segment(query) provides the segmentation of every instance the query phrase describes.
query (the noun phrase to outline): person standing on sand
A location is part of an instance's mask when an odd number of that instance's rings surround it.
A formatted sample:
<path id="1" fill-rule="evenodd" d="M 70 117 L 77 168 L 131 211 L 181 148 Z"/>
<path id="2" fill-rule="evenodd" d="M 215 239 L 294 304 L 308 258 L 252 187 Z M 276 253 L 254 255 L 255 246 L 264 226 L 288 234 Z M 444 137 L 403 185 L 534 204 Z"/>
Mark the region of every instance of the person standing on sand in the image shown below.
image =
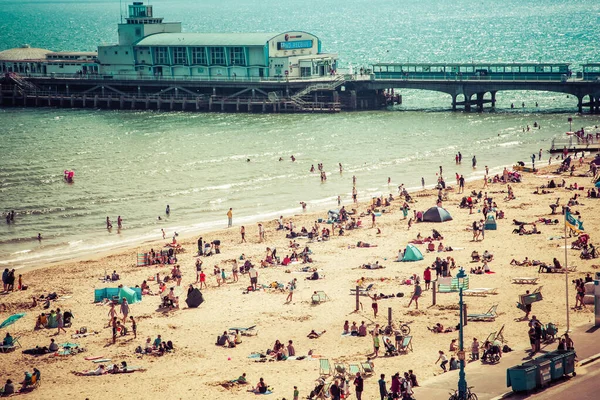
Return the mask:
<path id="1" fill-rule="evenodd" d="M 361 400 L 363 391 L 364 385 L 363 379 L 359 371 L 356 373 L 356 377 L 354 380 L 355 391 L 356 397 L 357 400 Z"/>
<path id="2" fill-rule="evenodd" d="M 376 219 L 375 212 L 372 212 L 371 214 L 372 224 L 371 228 L 374 228 L 376 225 Z"/>
<path id="3" fill-rule="evenodd" d="M 199 255 L 203 254 L 203 241 L 202 237 L 199 237 L 197 242 L 198 254 Z"/>
<path id="4" fill-rule="evenodd" d="M 125 324 L 127 318 L 129 313 L 129 305 L 127 300 L 124 296 L 122 299 L 121 307 L 120 305 L 120 311 L 123 316 L 123 324 Z"/>
<path id="5" fill-rule="evenodd" d="M 207 288 L 206 281 L 206 276 L 204 272 L 205 271 L 200 271 L 199 278 L 200 284 L 199 288 L 201 289 L 204 285 L 204 288 Z"/>
<path id="6" fill-rule="evenodd" d="M 460 175 L 459 182 L 459 192 L 457 193 L 464 193 L 465 180 L 464 175 Z"/>
<path id="7" fill-rule="evenodd" d="M 341 198 L 338 194 L 337 199 L 338 208 L 341 204 Z"/>
<path id="8" fill-rule="evenodd" d="M 109 318 L 109 322 L 108 326 L 110 326 L 114 318 L 116 318 L 117 313 L 115 309 L 115 304 L 113 303 L 111 303 L 110 308 L 108 314 Z"/>
<path id="9" fill-rule="evenodd" d="M 419 283 L 417 282 L 415 285 L 414 291 L 410 301 L 407 307 L 411 307 L 410 306 L 412 303 L 414 299 L 416 307 L 417 311 L 418 309 L 418 300 L 422 293 L 422 289 Z"/>
<path id="10" fill-rule="evenodd" d="M 380 397 L 381 397 L 381 400 L 383 400 L 387 397 L 388 393 L 386 386 L 385 378 L 385 374 L 381 374 L 380 376 L 380 380 L 378 381 Z"/>
<path id="11" fill-rule="evenodd" d="M 296 284 L 297 280 L 295 277 L 289 284 L 289 293 L 286 299 L 286 304 L 291 302 L 293 298 L 293 294 L 296 288 Z"/>
<path id="12" fill-rule="evenodd" d="M 238 267 L 236 262 L 234 262 L 234 264 L 232 268 L 232 276 L 233 282 L 238 282 L 239 279 L 238 274 Z"/>
<path id="13" fill-rule="evenodd" d="M 378 357 L 378 355 L 380 344 L 379 332 L 375 331 L 373 333 L 373 343 L 374 353 L 374 357 Z M 358 397 L 358 391 L 357 393 L 357 399 Z"/>
<path id="14" fill-rule="evenodd" d="M 136 321 L 135 321 L 133 316 L 130 316 L 130 320 L 132 325 L 132 331 L 134 335 L 134 339 L 137 339 L 137 326 Z"/>
<path id="15" fill-rule="evenodd" d="M 228 227 L 232 227 L 232 209 L 231 207 L 227 213 L 228 221 Z"/>
<path id="16" fill-rule="evenodd" d="M 257 287 L 258 271 L 256 271 L 256 270 L 253 265 L 252 265 L 250 269 L 248 271 L 248 275 L 250 279 L 250 283 L 253 289 L 253 291 L 256 291 Z"/>
<path id="17" fill-rule="evenodd" d="M 424 270 L 423 276 L 425 283 L 425 290 L 429 290 L 430 289 L 431 275 L 431 270 L 429 266 Z"/>
<path id="18" fill-rule="evenodd" d="M 258 225 L 259 235 L 259 242 L 263 242 L 265 239 L 265 231 L 263 226 L 260 222 Z"/>
<path id="19" fill-rule="evenodd" d="M 374 318 L 378 317 L 377 316 L 378 310 L 378 305 L 377 300 L 378 302 L 378 297 L 376 293 L 373 297 L 369 294 L 367 294 L 370 299 L 371 297 L 372 303 L 372 307 L 374 314 Z"/>
<path id="20" fill-rule="evenodd" d="M 353 186 L 352 193 L 353 202 L 356 204 L 357 202 L 357 193 L 356 186 Z"/>
<path id="21" fill-rule="evenodd" d="M 294 386 L 293 396 L 293 400 L 299 400 L 299 392 L 297 388 L 297 386 Z"/>
<path id="22" fill-rule="evenodd" d="M 64 328 L 64 319 L 63 314 L 60 309 L 61 308 L 57 308 L 56 313 L 57 329 L 57 335 L 60 334 L 61 329 L 64 333 L 66 333 L 66 331 Z"/>
<path id="23" fill-rule="evenodd" d="M 241 238 L 241 243 L 246 243 L 245 234 L 245 226 L 241 226 L 240 230 Z"/>

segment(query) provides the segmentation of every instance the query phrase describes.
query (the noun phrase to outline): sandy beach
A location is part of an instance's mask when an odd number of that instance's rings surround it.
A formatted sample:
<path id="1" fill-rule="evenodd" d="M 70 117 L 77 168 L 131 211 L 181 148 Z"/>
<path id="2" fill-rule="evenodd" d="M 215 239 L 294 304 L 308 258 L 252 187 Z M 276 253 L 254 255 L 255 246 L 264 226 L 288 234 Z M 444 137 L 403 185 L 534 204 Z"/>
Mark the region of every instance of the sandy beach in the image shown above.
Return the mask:
<path id="1" fill-rule="evenodd" d="M 268 289 L 244 293 L 250 284 L 248 276 L 240 274 L 238 283 L 231 282 L 232 263 L 243 253 L 258 267 L 268 248 L 275 247 L 280 258 L 291 252 L 289 241 L 274 221 L 263 221 L 267 239 L 260 244 L 257 225 L 246 226 L 247 243 L 240 243 L 240 228 L 234 212 L 232 228 L 201 234 L 205 241 L 221 240 L 221 254 L 201 258 L 209 287 L 201 290 L 206 301 L 197 308 L 188 309 L 184 301 L 188 285 L 196 282 L 196 237 L 178 238 L 185 251 L 177 255 L 182 272 L 180 310 L 159 310 L 160 296 L 143 296 L 143 301 L 130 306 L 137 323 L 137 340 L 131 333 L 112 342 L 112 332 L 108 325 L 109 306 L 94 304 L 94 289 L 122 285 L 134 287 L 155 274 L 168 275 L 172 266 L 136 267 L 136 254 L 160 249 L 169 239 L 108 255 L 51 265 L 22 272 L 29 289 L 0 296 L 0 321 L 19 311 L 27 314 L 7 330 L 19 338 L 23 348 L 0 356 L 0 377 L 20 382 L 24 371 L 37 367 L 42 372 L 42 386 L 27 396 L 38 399 L 62 397 L 98 399 L 126 396 L 130 398 L 231 399 L 252 398 L 256 395 L 246 392 L 262 378 L 273 390 L 270 399 L 292 398 L 293 386 L 298 386 L 301 398 L 306 398 L 319 376 L 319 357 L 346 364 L 364 362 L 373 350 L 371 337 L 341 337 L 344 321 L 365 321 L 371 331 L 376 325 L 387 326 L 387 308 L 392 307 L 394 323 L 410 322 L 413 351 L 394 357 L 383 357 L 383 346 L 378 357 L 374 359 L 375 375 L 365 380 L 365 399 L 378 397 L 377 378 L 383 372 L 388 380 L 395 373 L 413 370 L 421 384 L 442 370 L 435 363 L 439 349 L 447 352 L 452 339 L 458 338 L 458 332 L 435 334 L 426 329 L 438 322 L 447 327 L 458 325 L 458 293 L 438 293 L 436 306 L 432 306 L 432 293 L 426 290 L 419 301 L 419 310 L 407 308 L 414 286 L 401 284 L 414 273 L 422 277 L 424 269 L 435 261 L 435 257 L 451 257 L 467 271 L 483 264 L 471 262 L 471 252 L 488 250 L 495 255 L 489 265 L 494 274 L 470 275 L 470 288 L 497 288 L 497 295 L 466 298 L 469 313 L 481 313 L 498 303 L 498 316 L 494 322 L 469 322 L 465 329 L 465 342 L 468 346 L 474 336 L 482 343 L 488 335 L 504 326 L 504 336 L 513 350 L 529 347 L 527 321 L 514 321 L 525 314 L 515 306 L 519 295 L 543 285 L 544 300 L 534 304 L 532 313 L 544 323 L 555 322 L 563 333 L 566 324 L 565 274 L 538 274 L 538 266 L 513 266 L 511 260 L 533 259 L 551 263 L 554 256 L 564 264 L 563 215 L 550 215 L 550 206 L 558 197 L 562 206 L 576 193 L 582 196 L 571 211 L 579 211 L 587 233 L 593 233 L 600 223 L 595 199 L 585 197 L 593 178 L 577 176 L 586 172 L 590 164 L 577 165 L 574 176 L 554 174 L 560 161 L 554 160 L 552 165 L 537 173 L 524 173 L 522 182 L 511 184 L 517 199 L 506 201 L 507 184 L 495 183 L 483 189 L 483 180 L 466 182 L 466 192 L 486 190 L 505 214 L 496 231 L 486 231 L 484 240 L 472 241 L 471 224 L 483 218 L 477 205 L 471 215 L 468 208 L 458 208 L 461 198 L 454 177 L 446 178 L 451 187 L 443 204 L 454 220 L 442 223 L 415 223 L 410 229 L 399 208 L 404 203 L 396 199 L 375 222 L 381 233 L 371 227 L 371 216 L 362 217 L 362 228 L 346 231 L 343 237 L 335 232 L 329 241 L 308 243 L 306 238 L 296 238 L 301 247 L 310 246 L 314 263 L 258 268 L 260 284 L 299 282 L 291 303 L 285 304 L 288 292 Z M 30 309 L 31 297 L 56 292 L 61 299 L 51 302 L 51 309 L 71 310 L 74 315 L 73 325 L 58 336 L 55 329 L 33 330 L 42 305 Z M 453 252 L 426 252 L 426 245 L 417 245 L 425 259 L 417 262 L 395 262 L 399 251 L 419 234 L 427 238 L 434 228 L 444 236 L 443 245 L 453 247 Z M 95 369 L 98 365 L 84 358 L 102 356 L 110 364 L 123 361 L 146 370 L 129 374 L 78 377 L 70 372 Z M 286 344 L 292 339 L 297 356 L 306 356 L 311 349 L 313 356 L 300 360 L 257 362 L 248 355 L 272 348 L 277 339 Z M 373 283 L 373 293 L 405 295 L 379 300 L 379 317 L 374 318 L 369 297 L 361 296 L 362 310 L 355 312 L 355 298 L 349 292 L 363 276 L 366 284 Z M 49 345 L 51 337 L 59 343 L 76 342 L 87 351 L 72 356 L 24 355 L 20 350 Z M 257 336 L 245 337 L 235 349 L 215 346 L 216 337 L 231 327 L 256 326 Z M 161 356 L 135 354 L 136 347 L 159 336 L 174 343 L 175 351 Z M 569 281 L 597 271 L 598 259 L 582 260 L 576 250 L 568 249 L 569 265 L 577 266 Z M 409 216 L 436 205 L 437 190 L 412 193 Z M 530 223 L 542 218 L 559 219 L 558 225 L 537 224 L 540 235 L 513 235 L 513 219 Z M 304 226 L 309 230 L 319 218 L 327 219 L 327 210 L 310 211 L 290 217 L 298 230 Z M 551 179 L 584 186 L 585 190 L 550 189 L 551 194 L 532 194 Z M 570 312 L 571 326 L 593 321 L 592 306 Z M 220 383 L 236 378 L 245 372 L 250 384 L 227 389 Z M 308 274 L 296 271 L 303 266 L 316 267 L 324 278 L 314 281 L 304 280 Z M 212 271 L 215 264 L 227 271 L 227 283 L 218 287 Z M 539 277 L 537 285 L 512 284 L 513 277 Z M 314 291 L 324 291 L 330 299 L 315 306 L 310 299 Z M 77 339 L 70 338 L 81 326 L 99 334 Z M 115 269 L 121 280 L 106 284 L 99 279 Z M 360 265 L 377 261 L 386 268 L 374 270 L 359 269 Z M 358 212 L 365 212 L 371 199 L 359 199 Z M 307 339 L 309 331 L 326 331 L 319 339 Z M 569 283 L 569 305 L 575 303 L 575 287 Z M 359 240 L 378 247 L 355 248 Z M 341 203 L 349 209 L 355 207 L 346 199 Z M 152 291 L 157 292 L 157 282 L 149 282 Z M 226 209 L 223 213 L 223 227 L 227 225 Z M 397 199 L 397 189 L 391 186 L 390 191 Z"/>

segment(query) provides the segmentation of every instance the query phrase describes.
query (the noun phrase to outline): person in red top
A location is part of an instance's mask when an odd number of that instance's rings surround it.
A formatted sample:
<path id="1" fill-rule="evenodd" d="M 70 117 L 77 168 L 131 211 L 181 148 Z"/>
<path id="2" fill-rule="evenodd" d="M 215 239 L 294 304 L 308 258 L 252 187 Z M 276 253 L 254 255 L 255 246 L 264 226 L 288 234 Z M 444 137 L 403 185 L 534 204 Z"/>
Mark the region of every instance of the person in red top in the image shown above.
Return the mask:
<path id="1" fill-rule="evenodd" d="M 431 270 L 429 266 L 424 270 L 423 276 L 425 283 L 425 290 L 429 290 L 430 289 L 431 275 Z"/>
<path id="2" fill-rule="evenodd" d="M 200 287 L 198 288 L 202 288 L 204 285 L 204 288 L 207 288 L 206 281 L 206 276 L 204 272 L 205 271 L 201 271 L 199 276 L 200 280 Z"/>

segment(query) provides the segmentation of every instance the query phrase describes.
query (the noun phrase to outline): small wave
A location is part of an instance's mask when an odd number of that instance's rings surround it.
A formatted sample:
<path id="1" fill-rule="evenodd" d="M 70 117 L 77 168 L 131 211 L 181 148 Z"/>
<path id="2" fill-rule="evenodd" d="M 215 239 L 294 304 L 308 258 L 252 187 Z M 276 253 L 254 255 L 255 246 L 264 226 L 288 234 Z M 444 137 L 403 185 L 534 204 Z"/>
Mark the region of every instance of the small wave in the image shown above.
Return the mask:
<path id="1" fill-rule="evenodd" d="M 511 147 L 518 146 L 522 144 L 522 142 L 518 141 L 513 141 L 509 142 L 501 143 L 497 144 L 497 146 L 502 147 Z"/>

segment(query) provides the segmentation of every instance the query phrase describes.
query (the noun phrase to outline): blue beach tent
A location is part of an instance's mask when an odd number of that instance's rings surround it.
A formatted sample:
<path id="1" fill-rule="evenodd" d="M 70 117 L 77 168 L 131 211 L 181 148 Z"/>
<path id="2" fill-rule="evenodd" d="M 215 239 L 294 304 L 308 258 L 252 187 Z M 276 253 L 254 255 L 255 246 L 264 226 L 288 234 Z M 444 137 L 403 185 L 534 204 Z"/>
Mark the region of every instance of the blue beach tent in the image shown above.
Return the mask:
<path id="1" fill-rule="evenodd" d="M 95 289 L 94 294 L 94 302 L 100 302 L 105 299 L 114 300 L 118 300 L 119 304 L 122 300 L 122 298 L 126 298 L 129 304 L 136 303 L 142 301 L 142 297 L 141 288 L 131 288 L 124 286 L 120 288 L 111 288 Z"/>
<path id="2" fill-rule="evenodd" d="M 432 207 L 426 211 L 423 215 L 423 222 L 443 222 L 453 220 L 450 214 L 445 208 L 437 207 Z"/>
<path id="3" fill-rule="evenodd" d="M 412 261 L 416 261 L 423 260 L 423 256 L 420 250 L 412 244 L 408 244 L 404 252 L 403 258 L 402 260 L 403 262 Z"/>

